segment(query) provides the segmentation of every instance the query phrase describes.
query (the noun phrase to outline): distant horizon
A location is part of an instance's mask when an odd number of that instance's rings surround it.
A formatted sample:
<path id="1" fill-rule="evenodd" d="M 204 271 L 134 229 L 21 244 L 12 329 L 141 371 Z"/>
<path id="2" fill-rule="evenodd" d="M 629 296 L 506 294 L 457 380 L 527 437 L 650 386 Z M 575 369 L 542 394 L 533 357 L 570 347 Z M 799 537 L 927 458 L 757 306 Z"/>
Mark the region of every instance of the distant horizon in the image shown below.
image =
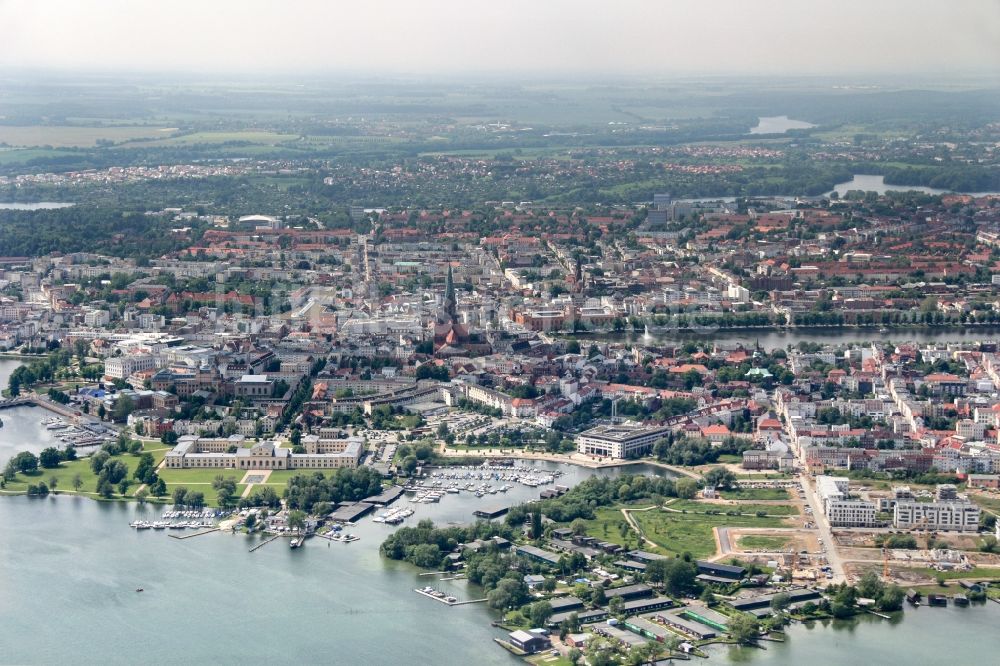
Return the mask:
<path id="1" fill-rule="evenodd" d="M 980 0 L 836 0 L 748 2 L 744 0 L 620 0 L 612 6 L 597 0 L 508 0 L 505 4 L 455 0 L 368 0 L 361 4 L 299 0 L 280 4 L 263 0 L 176 0 L 168 6 L 146 0 L 5 0 L 0 3 L 0 67 L 80 71 L 216 73 L 231 76 L 238 72 L 276 76 L 298 73 L 310 76 L 331 72 L 404 73 L 411 75 L 535 76 L 539 71 L 564 76 L 665 76 L 726 74 L 733 76 L 878 76 L 926 73 L 949 76 L 1000 71 L 1000 3 Z"/>
<path id="2" fill-rule="evenodd" d="M 308 70 L 251 72 L 236 70 L 207 70 L 199 71 L 162 69 L 148 70 L 20 66 L 6 67 L 0 75 L 0 85 L 7 81 L 30 77 L 53 81 L 82 78 L 91 79 L 169 81 L 173 80 L 189 83 L 201 81 L 216 84 L 232 83 L 273 82 L 277 80 L 292 85 L 302 82 L 389 82 L 443 84 L 447 83 L 570 84 L 613 85 L 617 83 L 642 84 L 701 81 L 731 82 L 736 79 L 765 82 L 813 82 L 846 86 L 975 83 L 1000 84 L 1000 71 L 989 68 L 957 74 L 949 71 L 867 72 L 760 73 L 733 71 L 704 72 L 684 71 L 651 73 L 619 72 L 589 73 L 557 70 L 526 73 L 514 71 L 486 71 L 420 72 L 401 70 Z"/>

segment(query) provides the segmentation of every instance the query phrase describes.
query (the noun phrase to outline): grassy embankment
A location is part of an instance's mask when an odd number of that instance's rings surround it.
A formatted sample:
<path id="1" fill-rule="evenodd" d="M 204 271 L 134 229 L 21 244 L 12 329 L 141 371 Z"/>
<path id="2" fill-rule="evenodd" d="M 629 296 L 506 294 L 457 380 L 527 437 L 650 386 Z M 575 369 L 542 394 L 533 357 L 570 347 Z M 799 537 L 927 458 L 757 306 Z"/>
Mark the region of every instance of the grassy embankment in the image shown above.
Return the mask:
<path id="1" fill-rule="evenodd" d="M 13 481 L 8 482 L 2 492 L 6 494 L 22 494 L 26 492 L 29 485 L 37 485 L 44 483 L 51 488 L 51 479 L 56 479 L 55 491 L 61 494 L 76 494 L 97 498 L 97 475 L 92 471 L 89 458 L 79 458 L 74 461 L 62 462 L 57 468 L 40 468 L 32 474 L 18 473 Z M 143 452 L 151 453 L 158 465 L 170 448 L 159 442 L 144 442 Z M 130 479 L 138 463 L 138 456 L 126 453 L 113 457 L 123 462 L 129 469 Z M 83 484 L 78 492 L 74 489 L 73 481 L 78 474 Z M 138 487 L 134 482 L 127 494 L 131 495 Z M 113 499 L 126 499 L 117 494 L 117 490 Z M 148 501 L 156 501 L 151 496 Z"/>

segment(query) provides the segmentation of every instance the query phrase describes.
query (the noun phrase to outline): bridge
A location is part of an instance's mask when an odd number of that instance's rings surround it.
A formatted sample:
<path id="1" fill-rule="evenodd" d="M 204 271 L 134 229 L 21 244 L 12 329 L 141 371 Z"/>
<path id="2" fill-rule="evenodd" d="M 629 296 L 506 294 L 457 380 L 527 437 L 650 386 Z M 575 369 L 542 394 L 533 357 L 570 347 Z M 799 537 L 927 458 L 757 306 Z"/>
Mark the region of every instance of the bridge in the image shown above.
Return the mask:
<path id="1" fill-rule="evenodd" d="M 27 397 L 17 397 L 8 399 L 0 400 L 0 409 L 14 408 L 20 406 L 33 406 L 36 404 L 34 399 Z"/>

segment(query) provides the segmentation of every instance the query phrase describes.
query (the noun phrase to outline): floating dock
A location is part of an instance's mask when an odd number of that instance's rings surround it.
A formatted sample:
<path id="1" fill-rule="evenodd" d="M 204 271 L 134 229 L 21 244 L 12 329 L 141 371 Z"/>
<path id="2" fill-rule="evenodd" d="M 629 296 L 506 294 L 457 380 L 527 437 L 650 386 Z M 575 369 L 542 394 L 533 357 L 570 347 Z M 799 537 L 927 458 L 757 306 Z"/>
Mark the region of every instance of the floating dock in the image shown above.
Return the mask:
<path id="1" fill-rule="evenodd" d="M 414 588 L 415 592 L 429 598 L 440 602 L 448 606 L 457 606 L 478 603 L 486 602 L 488 598 L 462 601 L 458 601 L 455 597 L 446 595 L 436 590 L 429 588 L 420 589 Z"/>

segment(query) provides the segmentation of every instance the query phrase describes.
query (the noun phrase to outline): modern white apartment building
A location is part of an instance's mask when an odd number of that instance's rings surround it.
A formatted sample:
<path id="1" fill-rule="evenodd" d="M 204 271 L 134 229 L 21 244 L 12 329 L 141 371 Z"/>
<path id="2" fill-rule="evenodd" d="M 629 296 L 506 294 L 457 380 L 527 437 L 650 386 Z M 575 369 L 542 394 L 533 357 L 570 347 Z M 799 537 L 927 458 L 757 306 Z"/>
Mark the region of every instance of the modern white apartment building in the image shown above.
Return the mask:
<path id="1" fill-rule="evenodd" d="M 601 457 L 607 457 L 619 459 L 637 457 L 650 453 L 655 442 L 666 436 L 670 429 L 669 427 L 651 427 L 638 424 L 624 423 L 613 425 L 601 425 L 581 433 L 577 439 L 577 448 L 580 453 Z"/>
<path id="2" fill-rule="evenodd" d="M 849 480 L 845 478 L 828 476 L 823 475 L 816 478 L 817 490 L 823 505 L 824 512 L 831 527 L 873 527 L 878 525 L 876 518 L 877 508 L 875 502 L 849 497 Z"/>

